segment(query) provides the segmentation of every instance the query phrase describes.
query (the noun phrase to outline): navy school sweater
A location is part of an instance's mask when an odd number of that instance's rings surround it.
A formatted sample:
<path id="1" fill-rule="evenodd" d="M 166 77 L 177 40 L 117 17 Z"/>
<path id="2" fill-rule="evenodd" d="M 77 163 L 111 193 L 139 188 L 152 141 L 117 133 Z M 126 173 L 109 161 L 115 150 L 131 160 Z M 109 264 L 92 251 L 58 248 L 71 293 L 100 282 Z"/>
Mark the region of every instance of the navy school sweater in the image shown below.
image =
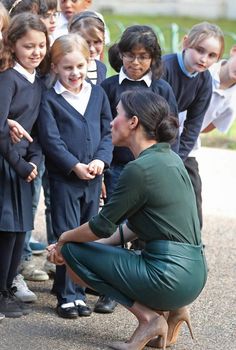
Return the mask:
<path id="1" fill-rule="evenodd" d="M 169 83 L 172 88 L 176 98 L 179 112 L 187 110 L 187 113 L 183 131 L 180 137 L 179 154 L 182 159 L 185 160 L 192 149 L 199 135 L 204 116 L 210 102 L 212 91 L 212 79 L 209 71 L 207 70 L 198 74 L 194 77 L 189 77 L 183 73 L 178 63 L 177 54 L 169 54 L 163 56 L 162 60 L 163 60 L 164 71 L 163 78 Z"/>
<path id="2" fill-rule="evenodd" d="M 37 135 L 32 133 L 34 125 L 38 116 L 42 90 L 42 82 L 36 77 L 34 83 L 30 83 L 24 76 L 14 69 L 12 68 L 0 73 L 0 85 L 1 89 L 0 94 L 0 154 L 16 172 L 21 177 L 25 179 L 32 171 L 33 167 L 29 162 L 39 165 L 42 159 L 42 151 L 39 143 L 37 139 Z M 31 143 L 24 138 L 18 144 L 12 144 L 9 134 L 9 127 L 7 122 L 7 118 L 15 120 L 23 126 L 33 137 L 33 142 Z"/>

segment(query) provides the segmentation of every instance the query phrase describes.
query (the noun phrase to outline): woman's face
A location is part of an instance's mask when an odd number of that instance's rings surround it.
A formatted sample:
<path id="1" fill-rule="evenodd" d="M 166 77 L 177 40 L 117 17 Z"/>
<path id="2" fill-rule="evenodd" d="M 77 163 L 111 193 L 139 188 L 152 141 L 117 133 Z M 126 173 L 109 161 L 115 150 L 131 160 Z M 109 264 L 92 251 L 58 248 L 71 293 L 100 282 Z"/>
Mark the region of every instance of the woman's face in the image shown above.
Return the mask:
<path id="1" fill-rule="evenodd" d="M 126 113 L 121 102 L 119 102 L 117 106 L 117 115 L 111 123 L 112 141 L 113 144 L 117 146 L 127 146 L 131 131 L 130 127 L 130 123 L 131 119 L 126 118 Z"/>
<path id="2" fill-rule="evenodd" d="M 78 50 L 75 50 L 63 56 L 58 63 L 53 65 L 54 72 L 58 75 L 58 79 L 65 88 L 70 91 L 77 94 L 81 91 L 83 82 L 85 79 L 87 74 L 87 70 L 88 64 L 86 59 L 82 53 Z"/>
<path id="3" fill-rule="evenodd" d="M 185 53 L 184 54 L 184 63 L 187 70 L 191 73 L 198 72 L 202 72 L 208 69 L 213 63 L 217 62 L 220 56 L 221 50 L 221 44 L 219 38 L 209 37 L 202 41 L 197 45 L 193 48 L 188 47 L 187 42 L 187 38 L 185 39 L 184 44 Z"/>
<path id="4" fill-rule="evenodd" d="M 18 39 L 14 45 L 13 44 L 12 50 L 14 53 L 16 61 L 22 66 L 30 73 L 34 72 L 35 68 L 37 68 L 44 58 L 46 54 L 47 49 L 46 42 L 46 37 L 44 33 L 39 31 L 33 30 L 29 30 L 22 38 Z"/>
<path id="5" fill-rule="evenodd" d="M 132 49 L 132 51 L 122 53 L 122 58 L 124 71 L 129 78 L 135 80 L 141 79 L 150 69 L 152 61 L 149 52 L 147 52 L 145 48 L 141 46 L 137 46 Z"/>

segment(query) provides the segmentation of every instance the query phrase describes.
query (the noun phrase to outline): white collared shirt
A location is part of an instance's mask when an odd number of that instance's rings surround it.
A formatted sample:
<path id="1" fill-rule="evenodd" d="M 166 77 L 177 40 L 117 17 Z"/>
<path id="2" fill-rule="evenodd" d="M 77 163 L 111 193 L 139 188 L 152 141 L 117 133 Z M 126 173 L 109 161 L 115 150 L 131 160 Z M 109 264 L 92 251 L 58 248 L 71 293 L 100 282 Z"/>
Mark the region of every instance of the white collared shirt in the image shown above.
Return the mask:
<path id="1" fill-rule="evenodd" d="M 74 93 L 65 88 L 60 82 L 58 79 L 54 86 L 54 89 L 56 93 L 62 95 L 65 100 L 77 111 L 83 116 L 85 112 L 90 98 L 92 88 L 91 84 L 85 81 L 84 80 L 83 85 L 81 91 L 77 94 Z"/>
<path id="2" fill-rule="evenodd" d="M 123 69 L 123 67 L 122 67 L 119 74 L 119 84 L 121 84 L 125 78 L 126 79 L 127 79 L 131 81 L 144 81 L 148 87 L 150 87 L 152 82 L 152 72 L 150 71 L 144 75 L 144 76 L 139 79 L 135 80 L 128 77 L 125 73 Z"/>
<path id="3" fill-rule="evenodd" d="M 220 74 L 221 66 L 224 62 L 224 59 L 210 66 L 209 70 L 212 76 L 213 91 L 211 101 L 207 111 L 204 118 L 201 130 L 203 130 L 212 122 L 216 128 L 220 131 L 224 133 L 228 131 L 232 124 L 236 116 L 236 106 L 235 102 L 236 98 L 236 84 L 226 89 L 220 89 Z"/>
<path id="4" fill-rule="evenodd" d="M 209 124 L 213 123 L 216 128 L 221 132 L 226 133 L 230 128 L 236 116 L 236 106 L 235 102 L 236 98 L 236 84 L 226 89 L 220 89 L 220 73 L 221 65 L 224 61 L 222 60 L 212 65 L 209 69 L 212 77 L 212 88 L 213 88 L 211 100 L 207 110 L 204 116 L 203 122 L 201 127 L 201 131 L 205 129 Z M 195 152 L 201 147 L 201 141 L 199 136 L 197 141 L 189 155 L 191 157 L 195 157 L 197 153 Z M 186 111 L 179 113 L 180 118 L 183 118 L 183 123 L 186 117 Z"/>
<path id="5" fill-rule="evenodd" d="M 24 67 L 19 64 L 20 63 L 15 62 L 15 64 L 13 68 L 14 69 L 17 71 L 26 78 L 29 82 L 33 84 L 35 80 L 36 75 L 36 71 L 35 69 L 33 73 L 29 73 Z"/>

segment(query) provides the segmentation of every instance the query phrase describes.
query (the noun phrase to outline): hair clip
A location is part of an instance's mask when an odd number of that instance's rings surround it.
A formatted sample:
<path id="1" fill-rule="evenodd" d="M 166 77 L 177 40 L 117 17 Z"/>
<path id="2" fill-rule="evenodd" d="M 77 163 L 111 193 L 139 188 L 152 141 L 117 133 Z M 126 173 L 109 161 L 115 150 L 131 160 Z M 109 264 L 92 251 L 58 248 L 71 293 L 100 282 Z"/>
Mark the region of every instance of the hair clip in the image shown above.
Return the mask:
<path id="1" fill-rule="evenodd" d="M 11 7 L 9 11 L 9 16 L 13 10 L 22 0 L 16 0 Z"/>

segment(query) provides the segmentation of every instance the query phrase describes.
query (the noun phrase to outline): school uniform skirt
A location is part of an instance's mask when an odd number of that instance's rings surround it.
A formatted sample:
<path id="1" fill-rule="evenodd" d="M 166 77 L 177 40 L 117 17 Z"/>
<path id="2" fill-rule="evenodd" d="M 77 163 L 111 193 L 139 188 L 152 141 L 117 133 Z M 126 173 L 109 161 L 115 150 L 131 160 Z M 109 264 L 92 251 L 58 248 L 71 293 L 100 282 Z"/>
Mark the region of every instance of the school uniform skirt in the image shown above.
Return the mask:
<path id="1" fill-rule="evenodd" d="M 32 192 L 31 183 L 27 183 L 24 179 L 20 178 L 14 170 L 4 158 L 0 156 L 0 231 L 9 232 L 25 232 L 33 228 L 32 198 Z"/>
<path id="2" fill-rule="evenodd" d="M 146 244 L 146 248 L 139 254 L 131 250 L 106 245 L 95 242 L 83 243 L 66 243 L 62 248 L 61 252 L 66 262 L 77 275 L 92 288 L 102 294 L 108 295 L 118 302 L 126 306 L 131 307 L 135 301 L 154 309 L 161 310 L 172 310 L 189 304 L 197 298 L 205 284 L 207 276 L 206 264 L 202 245 L 197 246 L 175 242 L 162 240 L 156 240 Z"/>

